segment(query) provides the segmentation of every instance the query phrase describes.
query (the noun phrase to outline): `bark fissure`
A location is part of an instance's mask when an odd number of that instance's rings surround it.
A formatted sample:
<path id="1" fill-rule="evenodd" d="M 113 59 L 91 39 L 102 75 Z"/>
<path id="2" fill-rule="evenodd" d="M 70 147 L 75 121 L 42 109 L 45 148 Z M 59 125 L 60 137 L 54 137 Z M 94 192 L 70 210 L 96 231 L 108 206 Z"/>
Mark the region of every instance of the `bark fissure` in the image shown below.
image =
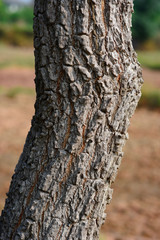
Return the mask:
<path id="1" fill-rule="evenodd" d="M 70 100 L 70 115 L 68 116 L 67 131 L 65 136 L 64 139 L 62 146 L 64 148 L 65 148 L 69 138 L 71 129 L 71 125 L 72 117 L 74 113 L 74 105 Z"/>
<path id="2" fill-rule="evenodd" d="M 67 176 L 68 177 L 71 170 L 72 163 L 74 159 L 74 157 L 71 153 L 70 158 L 70 159 L 67 165 L 64 175 L 62 179 L 59 183 L 59 188 L 61 193 L 61 185 L 64 184 L 64 186 L 67 180 Z"/>
<path id="3" fill-rule="evenodd" d="M 106 19 L 106 0 L 102 0 L 101 2 L 102 14 L 103 21 L 105 29 L 105 36 L 107 34 L 107 30 Z"/>
<path id="4" fill-rule="evenodd" d="M 74 33 L 74 17 L 73 4 L 73 0 L 70 1 L 71 16 L 71 30 L 72 28 L 71 32 L 72 46 L 74 47 L 75 46 Z"/>
<path id="5" fill-rule="evenodd" d="M 24 214 L 24 209 L 22 206 L 22 210 L 19 217 L 18 222 L 14 228 L 13 232 L 11 234 L 10 240 L 12 240 L 12 238 L 14 234 L 15 233 L 17 228 L 20 226 L 22 219 L 22 218 Z"/>
<path id="6" fill-rule="evenodd" d="M 43 166 L 44 159 L 45 161 L 47 157 L 48 159 L 48 148 L 49 136 L 48 134 L 47 140 L 45 153 L 41 161 L 40 165 L 41 165 L 40 169 L 36 174 L 36 176 L 34 182 L 29 191 L 29 193 L 27 197 L 26 198 L 26 203 L 25 207 L 22 207 L 22 210 L 19 217 L 18 222 L 15 227 L 11 235 L 10 239 L 12 239 L 16 231 L 20 225 L 25 214 L 25 211 L 30 202 L 32 194 L 38 182 L 38 180 L 40 173 L 42 173 L 46 164 L 46 161 L 44 165 Z M 38 221 L 38 223 L 38 230 L 40 226 L 39 223 Z M 38 235 L 39 237 L 39 234 Z"/>
<path id="7" fill-rule="evenodd" d="M 64 223 L 62 223 L 58 231 L 57 235 L 55 239 L 60 240 L 61 235 L 60 234 L 63 224 Z M 60 235 L 60 236 L 59 237 L 59 235 Z"/>
<path id="8" fill-rule="evenodd" d="M 57 96 L 57 100 L 60 111 L 61 111 L 60 104 L 61 104 L 61 100 L 60 87 L 60 83 L 63 76 L 63 72 L 61 69 L 57 82 L 57 86 L 56 90 Z"/>
<path id="9" fill-rule="evenodd" d="M 82 129 L 82 144 L 81 149 L 80 149 L 78 154 L 81 154 L 85 148 L 86 142 L 86 136 L 85 136 L 89 122 L 92 112 L 90 114 L 90 111 L 87 115 L 85 123 Z"/>
<path id="10" fill-rule="evenodd" d="M 44 216 L 45 212 L 47 212 L 50 202 L 47 202 L 45 207 L 42 213 L 41 218 L 41 222 L 38 223 L 38 236 L 37 234 L 38 239 L 40 239 L 40 235 L 42 227 L 43 227 L 44 221 Z M 41 236 L 42 238 L 42 233 Z"/>

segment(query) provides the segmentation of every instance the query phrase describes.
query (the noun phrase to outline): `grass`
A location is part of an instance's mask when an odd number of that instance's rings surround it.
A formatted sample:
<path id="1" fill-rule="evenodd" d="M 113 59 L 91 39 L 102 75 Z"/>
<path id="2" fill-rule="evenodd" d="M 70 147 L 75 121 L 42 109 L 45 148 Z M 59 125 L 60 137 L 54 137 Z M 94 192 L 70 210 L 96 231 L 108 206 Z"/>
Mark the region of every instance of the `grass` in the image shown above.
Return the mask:
<path id="1" fill-rule="evenodd" d="M 103 233 L 100 233 L 100 239 L 98 240 L 106 240 L 106 235 L 105 237 Z"/>
<path id="2" fill-rule="evenodd" d="M 160 109 L 160 89 L 157 89 L 153 87 L 148 85 L 144 85 L 142 88 L 142 96 L 139 102 L 138 106 L 141 107 L 145 107 L 151 109 Z"/>
<path id="3" fill-rule="evenodd" d="M 34 66 L 34 60 L 33 49 L 31 48 L 13 47 L 0 44 L 0 68 L 11 67 L 17 66 L 20 67 L 28 67 L 33 68 Z"/>
<path id="4" fill-rule="evenodd" d="M 5 96 L 9 98 L 14 98 L 18 95 L 20 94 L 33 95 L 31 96 L 35 95 L 35 90 L 31 88 L 25 88 L 27 87 L 23 88 L 25 87 L 19 87 L 7 88 L 0 86 L 0 96 Z"/>
<path id="5" fill-rule="evenodd" d="M 24 47 L 22 46 L 31 47 L 33 46 L 33 31 L 32 26 L 24 24 L 21 21 L 21 24 L 1 24 L 0 22 L 0 36 L 1 42 L 6 43 L 9 45 L 15 46 L 19 46 Z"/>
<path id="6" fill-rule="evenodd" d="M 138 53 L 138 59 L 142 66 L 148 68 L 154 69 L 156 70 L 160 70 L 160 49 L 158 52 L 158 50 L 156 51 L 140 51 L 136 52 Z"/>

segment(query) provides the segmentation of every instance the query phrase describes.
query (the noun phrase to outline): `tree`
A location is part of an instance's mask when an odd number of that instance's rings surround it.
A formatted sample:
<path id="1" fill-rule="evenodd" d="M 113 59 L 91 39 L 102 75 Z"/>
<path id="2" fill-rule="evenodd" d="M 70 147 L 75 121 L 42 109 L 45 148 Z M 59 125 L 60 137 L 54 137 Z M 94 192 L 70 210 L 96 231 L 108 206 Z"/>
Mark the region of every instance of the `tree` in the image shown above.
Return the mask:
<path id="1" fill-rule="evenodd" d="M 37 96 L 35 106 L 35 114 L 32 120 L 32 126 L 26 140 L 23 152 L 17 165 L 12 180 L 9 192 L 1 218 L 1 240 L 12 239 L 16 240 L 23 239 L 48 239 L 98 239 L 100 228 L 105 218 L 104 210 L 111 199 L 112 193 L 110 186 L 114 179 L 122 157 L 122 148 L 128 136 L 127 131 L 129 120 L 135 109 L 140 96 L 140 88 L 143 81 L 140 67 L 133 49 L 130 29 L 131 25 L 132 1 L 128 0 L 107 0 L 72 0 L 36 0 L 34 10 L 34 36 L 36 76 L 35 80 Z"/>

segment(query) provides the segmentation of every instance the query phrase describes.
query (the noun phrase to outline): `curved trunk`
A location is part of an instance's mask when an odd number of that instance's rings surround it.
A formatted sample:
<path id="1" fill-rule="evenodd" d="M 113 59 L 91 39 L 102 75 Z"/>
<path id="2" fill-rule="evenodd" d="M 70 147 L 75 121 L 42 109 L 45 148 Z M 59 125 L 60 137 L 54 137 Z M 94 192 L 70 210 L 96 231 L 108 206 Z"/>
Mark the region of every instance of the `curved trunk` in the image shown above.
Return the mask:
<path id="1" fill-rule="evenodd" d="M 99 230 L 105 219 L 105 206 L 110 202 L 112 194 L 111 183 L 113 182 L 123 154 L 122 148 L 127 138 L 127 131 L 129 120 L 135 109 L 140 96 L 140 89 L 142 82 L 141 71 L 132 44 L 130 26 L 131 28 L 132 0 L 35 0 L 34 34 L 36 78 L 35 80 L 37 96 L 35 107 L 35 114 L 32 121 L 32 126 L 27 138 L 22 155 L 16 167 L 4 209 L 1 218 L 1 240 L 6 240 L 10 239 L 19 240 L 27 239 L 34 240 L 66 239 L 95 240 L 99 238 Z"/>

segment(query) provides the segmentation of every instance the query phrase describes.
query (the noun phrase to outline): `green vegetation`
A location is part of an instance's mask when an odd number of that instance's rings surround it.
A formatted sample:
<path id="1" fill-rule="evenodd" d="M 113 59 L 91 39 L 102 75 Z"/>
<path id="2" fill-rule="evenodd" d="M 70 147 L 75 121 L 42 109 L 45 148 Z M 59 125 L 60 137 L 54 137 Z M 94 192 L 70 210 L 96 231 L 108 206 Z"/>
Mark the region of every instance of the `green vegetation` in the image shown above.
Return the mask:
<path id="1" fill-rule="evenodd" d="M 30 7 L 25 7 L 21 8 L 17 11 L 10 11 L 5 3 L 1 0 L 0 1 L 0 22 L 3 23 L 16 23 L 21 22 L 22 24 L 31 25 L 33 24 L 33 9 Z"/>
<path id="2" fill-rule="evenodd" d="M 0 0 L 0 38 L 1 42 L 9 44 L 16 46 L 33 46 L 33 9 L 30 7 L 25 7 L 21 8 L 17 11 L 14 12 L 9 10 L 7 6 L 4 4 L 2 0 Z"/>
<path id="3" fill-rule="evenodd" d="M 100 233 L 100 240 L 106 240 L 107 239 L 105 235 L 102 233 Z"/>
<path id="4" fill-rule="evenodd" d="M 153 69 L 158 69 L 156 70 L 160 69 L 160 51 L 138 51 L 138 58 L 139 62 L 143 65 L 142 66 Z"/>
<path id="5" fill-rule="evenodd" d="M 147 86 L 145 84 L 142 88 L 142 96 L 138 105 L 140 107 L 145 107 L 151 109 L 160 109 L 160 89 L 155 89 L 155 88 L 151 86 Z"/>
<path id="6" fill-rule="evenodd" d="M 25 88 L 27 87 L 23 88 L 25 87 L 19 87 L 7 88 L 0 86 L 0 96 L 5 96 L 9 98 L 14 98 L 18 95 L 20 94 L 33 95 L 31 96 L 35 95 L 35 90 L 31 88 Z"/>
<path id="7" fill-rule="evenodd" d="M 25 46 L 29 47 L 33 46 L 33 31 L 31 26 L 27 25 L 8 24 L 0 24 L 0 36 L 1 42 L 11 45 L 16 46 Z"/>
<path id="8" fill-rule="evenodd" d="M 0 47 L 0 56 L 1 54 L 0 61 L 0 68 L 15 66 L 22 67 L 34 67 L 34 60 L 33 49 L 31 48 L 29 49 L 17 47 L 6 46 L 1 44 Z"/>
<path id="9" fill-rule="evenodd" d="M 133 37 L 135 45 L 135 46 L 139 46 L 141 44 L 145 42 L 149 39 L 154 39 L 160 31 L 160 1 L 158 0 L 135 0 L 134 3 L 134 8 L 135 12 L 133 15 Z"/>

